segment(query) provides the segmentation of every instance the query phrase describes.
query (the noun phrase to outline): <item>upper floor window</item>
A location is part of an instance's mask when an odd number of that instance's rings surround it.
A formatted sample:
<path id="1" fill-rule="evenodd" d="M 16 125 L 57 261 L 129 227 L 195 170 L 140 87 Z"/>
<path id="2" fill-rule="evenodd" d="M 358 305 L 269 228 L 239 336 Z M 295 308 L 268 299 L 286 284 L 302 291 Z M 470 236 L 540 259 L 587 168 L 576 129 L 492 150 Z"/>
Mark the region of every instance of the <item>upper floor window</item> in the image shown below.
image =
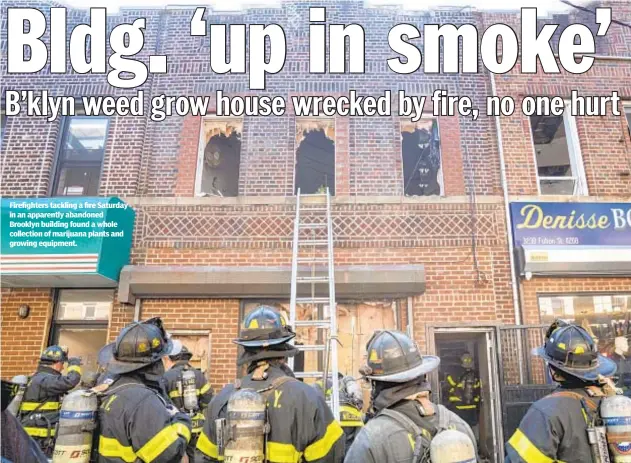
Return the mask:
<path id="1" fill-rule="evenodd" d="M 624 108 L 625 113 L 628 127 L 630 136 L 631 134 L 631 105 L 625 105 Z"/>
<path id="2" fill-rule="evenodd" d="M 335 128 L 333 119 L 316 117 L 312 118 L 299 118 L 296 122 L 296 142 L 295 193 L 300 189 L 301 194 L 314 194 L 325 193 L 328 188 L 331 195 L 335 195 Z"/>
<path id="3" fill-rule="evenodd" d="M 107 117 L 91 116 L 74 116 L 66 119 L 63 128 L 62 141 L 60 145 L 54 183 L 53 194 L 57 196 L 96 196 L 98 192 L 103 161 L 109 121 Z"/>
<path id="4" fill-rule="evenodd" d="M 243 129 L 243 120 L 220 117 L 211 117 L 203 119 L 197 169 L 196 184 L 196 196 L 205 196 L 234 197 L 238 196 L 241 147 L 241 136 Z"/>
<path id="5" fill-rule="evenodd" d="M 530 116 L 531 129 L 534 146 L 540 195 L 588 195 L 587 187 L 575 120 L 567 108 L 562 116 Z"/>
<path id="6" fill-rule="evenodd" d="M 401 121 L 401 133 L 404 191 L 404 196 L 428 196 L 444 194 L 441 159 L 441 149 L 438 122 L 436 118 L 423 118 L 417 122 Z"/>

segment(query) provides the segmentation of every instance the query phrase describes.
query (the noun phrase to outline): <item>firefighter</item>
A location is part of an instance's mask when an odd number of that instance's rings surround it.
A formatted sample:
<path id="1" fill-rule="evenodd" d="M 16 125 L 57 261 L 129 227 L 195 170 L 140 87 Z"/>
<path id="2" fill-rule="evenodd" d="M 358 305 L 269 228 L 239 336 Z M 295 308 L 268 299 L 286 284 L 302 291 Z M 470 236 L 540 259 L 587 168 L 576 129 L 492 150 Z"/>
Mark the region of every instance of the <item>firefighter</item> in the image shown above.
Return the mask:
<path id="1" fill-rule="evenodd" d="M 49 457 L 53 456 L 55 429 L 58 422 L 62 396 L 79 384 L 81 377 L 81 358 L 69 358 L 67 349 L 57 345 L 53 345 L 45 349 L 41 355 L 36 373 L 30 379 L 24 394 L 19 410 L 18 416 L 27 434 L 34 438 L 42 450 Z M 61 375 L 66 361 L 68 365 L 66 375 Z"/>
<path id="2" fill-rule="evenodd" d="M 207 410 L 204 429 L 198 440 L 197 448 L 204 461 L 216 462 L 223 459 L 219 452 L 215 420 L 225 417 L 230 396 L 237 390 L 253 389 L 260 392 L 266 402 L 269 431 L 266 437 L 265 457 L 267 462 L 276 463 L 308 462 L 335 463 L 343 461 L 344 445 L 344 434 L 321 394 L 314 394 L 312 387 L 295 379 L 293 372 L 285 363 L 287 357 L 293 356 L 299 351 L 288 342 L 296 336 L 277 310 L 267 306 L 259 306 L 247 316 L 239 338 L 233 342 L 243 347 L 243 351 L 238 360 L 237 365 L 247 365 L 247 375 L 233 385 L 227 385 L 211 402 Z"/>
<path id="3" fill-rule="evenodd" d="M 349 449 L 359 431 L 364 424 L 364 415 L 362 411 L 363 405 L 363 399 L 360 387 L 352 376 L 345 376 L 338 372 L 340 415 L 340 424 L 345 434 L 346 449 Z M 324 390 L 322 380 L 316 381 L 315 386 L 317 390 L 324 394 L 327 401 L 329 401 L 332 393 L 332 383 L 330 379 L 326 381 L 326 390 Z"/>
<path id="4" fill-rule="evenodd" d="M 449 407 L 469 424 L 478 439 L 478 427 L 481 397 L 480 396 L 481 382 L 479 377 L 474 370 L 474 363 L 473 358 L 470 353 L 466 352 L 460 357 L 460 367 L 457 372 L 447 375 L 446 379 L 450 388 L 448 394 Z"/>
<path id="5" fill-rule="evenodd" d="M 346 456 L 345 463 L 413 462 L 422 457 L 428 458 L 432 438 L 440 431 L 453 428 L 466 434 L 475 448 L 475 439 L 468 424 L 453 412 L 441 405 L 435 405 L 430 401 L 431 391 L 425 375 L 439 367 L 440 359 L 433 356 L 423 356 L 412 339 L 402 332 L 385 330 L 375 332 L 366 346 L 368 356 L 367 363 L 360 371 L 372 385 L 371 409 L 375 416 L 361 429 Z"/>
<path id="6" fill-rule="evenodd" d="M 26 434 L 17 418 L 11 414 L 7 408 L 15 396 L 20 386 L 12 382 L 1 380 L 1 410 L 0 415 L 1 433 L 0 452 L 3 463 L 17 463 L 22 462 L 43 463 L 47 463 L 48 460 L 36 442 Z"/>
<path id="7" fill-rule="evenodd" d="M 100 396 L 99 418 L 100 432 L 98 447 L 98 463 L 136 462 L 174 463 L 186 460 L 186 448 L 191 436 L 191 421 L 188 415 L 180 412 L 164 398 L 161 380 L 165 372 L 164 357 L 177 354 L 181 349 L 181 343 L 170 340 L 158 317 L 142 322 L 134 322 L 121 331 L 115 342 L 104 347 L 99 355 L 112 379 Z"/>
<path id="8" fill-rule="evenodd" d="M 523 418 L 518 428 L 506 445 L 507 452 L 506 463 L 549 463 L 560 461 L 568 463 L 591 462 L 592 458 L 587 429 L 596 413 L 601 398 L 605 396 L 604 388 L 613 384 L 607 379 L 616 373 L 616 366 L 614 362 L 599 354 L 593 339 L 584 328 L 574 325 L 566 325 L 558 328 L 548 336 L 543 346 L 534 351 L 547 362 L 552 379 L 560 385 L 559 390 L 534 403 Z"/>
<path id="9" fill-rule="evenodd" d="M 204 419 L 204 411 L 211 400 L 213 395 L 213 390 L 202 372 L 189 364 L 189 362 L 193 355 L 185 346 L 182 346 L 181 353 L 169 356 L 169 364 L 163 378 L 165 390 L 172 402 L 181 412 L 189 414 L 192 420 L 192 434 L 191 439 L 187 448 L 187 454 L 189 458 L 189 463 L 193 463 L 195 449 L 199 435 L 202 431 Z M 189 400 L 186 391 L 188 378 L 184 378 L 184 372 L 189 372 L 187 376 L 190 375 L 194 381 L 190 384 L 194 391 L 194 395 L 193 400 Z"/>

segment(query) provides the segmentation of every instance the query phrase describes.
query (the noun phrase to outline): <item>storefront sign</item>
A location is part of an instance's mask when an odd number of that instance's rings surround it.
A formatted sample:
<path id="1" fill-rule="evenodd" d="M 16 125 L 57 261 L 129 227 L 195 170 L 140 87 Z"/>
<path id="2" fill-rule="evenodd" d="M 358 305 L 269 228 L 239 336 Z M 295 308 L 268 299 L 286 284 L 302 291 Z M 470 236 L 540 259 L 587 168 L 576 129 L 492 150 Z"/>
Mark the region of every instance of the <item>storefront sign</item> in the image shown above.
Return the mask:
<path id="1" fill-rule="evenodd" d="M 2 267 L 2 285 L 80 286 L 84 284 L 96 286 L 115 286 L 121 270 L 129 261 L 135 213 L 129 205 L 115 197 L 93 197 L 71 198 L 58 198 L 28 199 L 2 199 L 2 222 L 1 230 L 2 242 L 0 260 Z"/>
<path id="2" fill-rule="evenodd" d="M 517 202 L 511 204 L 511 215 L 515 246 L 631 246 L 631 203 L 564 203 L 542 202 Z"/>

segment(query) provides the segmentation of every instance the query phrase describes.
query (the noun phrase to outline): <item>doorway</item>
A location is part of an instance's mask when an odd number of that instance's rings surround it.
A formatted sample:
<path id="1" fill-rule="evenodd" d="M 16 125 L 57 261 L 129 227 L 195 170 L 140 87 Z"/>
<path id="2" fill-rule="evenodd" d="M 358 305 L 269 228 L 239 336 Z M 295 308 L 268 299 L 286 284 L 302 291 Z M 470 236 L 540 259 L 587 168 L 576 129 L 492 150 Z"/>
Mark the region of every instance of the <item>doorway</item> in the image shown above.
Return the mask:
<path id="1" fill-rule="evenodd" d="M 440 368 L 430 376 L 434 393 L 434 401 L 442 404 L 460 416 L 471 425 L 478 441 L 478 450 L 484 461 L 495 462 L 503 462 L 502 437 L 499 422 L 499 394 L 497 368 L 496 339 L 494 328 L 431 328 L 432 333 L 434 354 L 441 358 Z M 454 399 L 465 394 L 465 389 L 452 386 L 462 384 L 467 376 L 475 379 L 471 383 L 478 386 L 472 389 L 471 397 L 459 403 Z M 472 361 L 469 368 L 463 368 L 463 354 L 469 354 Z"/>

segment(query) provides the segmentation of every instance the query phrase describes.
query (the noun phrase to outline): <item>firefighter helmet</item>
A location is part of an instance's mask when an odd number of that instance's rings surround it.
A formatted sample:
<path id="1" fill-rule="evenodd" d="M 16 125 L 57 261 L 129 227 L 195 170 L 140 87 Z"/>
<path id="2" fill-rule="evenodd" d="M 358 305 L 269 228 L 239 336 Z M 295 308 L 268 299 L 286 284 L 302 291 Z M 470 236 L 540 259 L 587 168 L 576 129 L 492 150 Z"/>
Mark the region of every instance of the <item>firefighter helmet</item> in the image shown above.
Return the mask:
<path id="1" fill-rule="evenodd" d="M 42 353 L 40 357 L 40 361 L 44 363 L 49 363 L 66 362 L 68 359 L 68 349 L 58 345 L 53 345 L 46 348 Z"/>
<path id="2" fill-rule="evenodd" d="M 177 354 L 173 354 L 169 356 L 173 361 L 189 361 L 193 356 L 193 352 L 189 351 L 187 347 L 182 344 L 181 351 Z"/>
<path id="3" fill-rule="evenodd" d="M 574 325 L 568 325 L 560 327 L 553 331 L 543 346 L 536 349 L 536 354 L 544 359 L 553 367 L 572 376 L 585 381 L 596 381 L 599 375 L 607 377 L 611 376 L 615 373 L 617 368 L 615 362 L 599 354 L 593 339 L 584 328 Z"/>
<path id="4" fill-rule="evenodd" d="M 472 355 L 468 352 L 464 352 L 460 358 L 461 366 L 466 369 L 472 369 L 474 365 L 473 363 L 473 359 Z"/>
<path id="5" fill-rule="evenodd" d="M 156 317 L 143 322 L 135 322 L 122 329 L 115 342 L 104 346 L 99 354 L 99 359 L 106 365 L 107 373 L 120 374 L 132 372 L 157 362 L 163 357 L 169 355 L 176 355 L 181 351 L 182 345 L 179 341 L 172 341 L 163 327 L 161 319 Z"/>
<path id="6" fill-rule="evenodd" d="M 433 356 L 422 356 L 415 342 L 405 334 L 399 331 L 384 330 L 375 332 L 367 344 L 366 349 L 368 357 L 367 364 L 359 371 L 369 380 L 401 383 L 409 381 L 431 372 L 439 366 L 440 358 Z"/>
<path id="7" fill-rule="evenodd" d="M 562 319 L 555 319 L 548 329 L 545 335 L 545 340 L 549 339 L 552 334 L 556 329 L 570 325 L 569 324 L 569 323 Z"/>
<path id="8" fill-rule="evenodd" d="M 293 339 L 296 335 L 287 324 L 285 318 L 277 311 L 273 308 L 268 306 L 262 305 L 253 310 L 246 318 L 238 339 L 234 340 L 235 343 L 247 348 L 258 347 L 267 347 L 285 343 Z"/>

